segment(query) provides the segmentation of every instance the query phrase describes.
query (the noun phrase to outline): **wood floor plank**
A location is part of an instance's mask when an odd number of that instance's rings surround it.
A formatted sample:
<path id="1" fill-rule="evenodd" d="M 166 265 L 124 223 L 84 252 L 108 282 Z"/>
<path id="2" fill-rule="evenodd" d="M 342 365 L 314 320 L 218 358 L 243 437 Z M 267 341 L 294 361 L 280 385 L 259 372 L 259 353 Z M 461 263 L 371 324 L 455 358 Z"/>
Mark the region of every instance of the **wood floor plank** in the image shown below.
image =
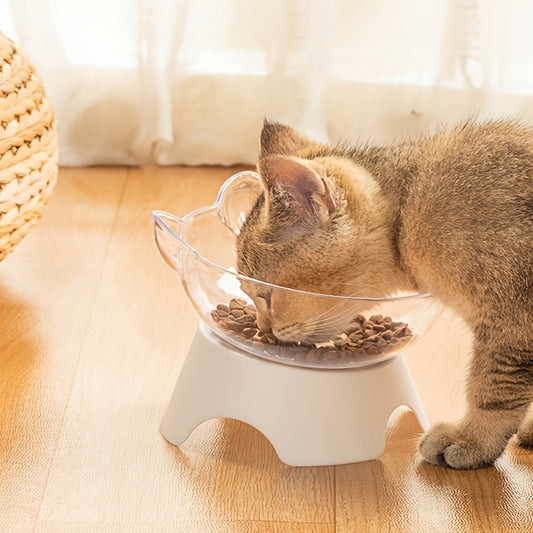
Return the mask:
<path id="1" fill-rule="evenodd" d="M 337 468 L 337 532 L 376 531 L 424 533 L 471 532 L 525 533 L 533 530 L 532 502 L 533 472 L 531 457 L 514 449 L 500 460 L 496 468 L 471 471 L 454 471 L 428 465 L 414 458 L 414 444 L 406 447 L 404 452 L 386 452 L 380 460 Z"/>
<path id="2" fill-rule="evenodd" d="M 420 427 L 411 411 L 403 411 L 389 428 L 385 452 L 377 461 L 336 467 L 336 532 L 343 533 L 358 531 L 386 531 L 390 533 L 446 533 L 465 532 L 524 533 L 533 531 L 533 453 L 519 448 L 511 442 L 503 456 L 498 460 L 495 467 L 472 471 L 456 471 L 430 465 L 422 461 L 417 454 L 416 448 Z M 459 417 L 464 410 L 463 383 L 470 347 L 468 335 L 457 318 L 447 311 L 443 315 L 428 338 L 409 353 L 407 359 L 426 409 L 433 420 L 452 420 Z"/>
<path id="3" fill-rule="evenodd" d="M 158 433 L 158 427 L 198 321 L 174 273 L 161 261 L 153 241 L 150 211 L 158 207 L 181 215 L 213 201 L 221 184 L 235 168 L 140 168 L 62 169 L 59 183 L 43 219 L 0 266 L 0 531 L 12 533 L 202 533 L 206 532 L 279 533 L 385 532 L 392 533 L 471 532 L 524 533 L 533 531 L 533 454 L 511 444 L 494 467 L 464 473 L 427 465 L 416 454 L 416 444 L 420 429 L 413 415 L 404 409 L 396 412 L 390 424 L 385 452 L 377 461 L 333 467 L 291 468 L 281 463 L 269 442 L 256 429 L 235 420 L 221 419 L 204 422 L 180 448 L 167 444 Z M 405 356 L 431 421 L 457 419 L 464 411 L 463 386 L 471 342 L 461 323 L 446 310 L 428 335 Z"/>
<path id="4" fill-rule="evenodd" d="M 57 440 L 59 436 L 70 389 L 80 352 L 101 271 L 106 246 L 116 214 L 126 175 L 126 170 L 113 170 L 114 182 L 109 183 L 109 175 L 98 169 L 83 170 L 61 169 L 57 186 L 42 219 L 0 266 L 0 531 L 30 531 L 37 514 Z"/>
<path id="5" fill-rule="evenodd" d="M 181 521 L 154 524 L 150 523 L 99 524 L 89 523 L 60 523 L 46 522 L 37 526 L 35 533 L 82 533 L 218 533 L 334 533 L 334 526 L 330 525 L 307 523 L 274 522 L 238 521 L 219 521 L 197 520 L 195 521 Z"/>
<path id="6" fill-rule="evenodd" d="M 158 256 L 153 241 L 150 209 L 163 208 L 182 215 L 196 207 L 212 203 L 223 180 L 229 176 L 227 168 L 196 171 L 192 169 L 170 169 L 162 170 L 140 169 L 130 171 L 124 197 L 106 258 L 87 334 L 39 517 L 40 523 L 114 523 L 119 528 L 124 524 L 163 524 L 178 520 L 194 523 L 200 517 L 209 522 L 288 522 L 297 532 L 299 523 L 333 525 L 333 468 L 301 469 L 288 468 L 279 461 L 270 443 L 255 429 L 234 420 L 209 421 L 202 425 L 180 450 L 167 444 L 158 433 L 158 427 L 198 320 L 175 275 Z"/>

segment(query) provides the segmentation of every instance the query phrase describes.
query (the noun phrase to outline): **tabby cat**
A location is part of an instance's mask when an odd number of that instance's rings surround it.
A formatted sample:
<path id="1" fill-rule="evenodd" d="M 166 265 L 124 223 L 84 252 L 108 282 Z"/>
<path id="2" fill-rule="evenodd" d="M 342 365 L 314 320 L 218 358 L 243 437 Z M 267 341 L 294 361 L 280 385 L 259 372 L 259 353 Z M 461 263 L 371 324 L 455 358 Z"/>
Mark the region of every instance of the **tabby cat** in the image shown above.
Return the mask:
<path id="1" fill-rule="evenodd" d="M 238 271 L 244 275 L 279 285 L 315 292 L 362 296 L 386 296 L 400 291 L 430 292 L 458 312 L 472 329 L 474 344 L 467 382 L 467 413 L 458 423 L 439 423 L 428 430 L 419 443 L 420 454 L 431 463 L 459 469 L 474 469 L 492 464 L 500 455 L 514 433 L 522 446 L 533 448 L 533 418 L 526 415 L 533 398 L 533 129 L 510 120 L 477 123 L 473 121 L 411 141 L 381 147 L 320 144 L 281 124 L 266 121 L 261 135 L 261 150 L 258 167 L 265 189 L 243 224 L 237 240 Z M 284 340 L 302 340 L 302 335 L 312 337 L 312 316 L 321 310 L 298 307 L 274 294 L 251 294 L 258 308 L 260 325 Z"/>

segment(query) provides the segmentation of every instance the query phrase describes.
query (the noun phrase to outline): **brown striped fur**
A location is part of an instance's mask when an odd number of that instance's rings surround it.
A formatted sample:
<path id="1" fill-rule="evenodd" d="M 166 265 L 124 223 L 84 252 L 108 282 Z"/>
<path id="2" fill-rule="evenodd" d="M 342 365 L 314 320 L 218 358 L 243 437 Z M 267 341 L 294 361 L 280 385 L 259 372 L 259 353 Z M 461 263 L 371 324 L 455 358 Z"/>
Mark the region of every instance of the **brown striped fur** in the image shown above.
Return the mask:
<path id="1" fill-rule="evenodd" d="M 327 145 L 317 143 L 282 124 L 265 122 L 261 138 L 261 153 L 258 168 L 267 188 L 245 222 L 237 243 L 238 268 L 243 274 L 277 284 L 319 292 L 365 296 L 385 296 L 401 290 L 430 291 L 463 316 L 474 335 L 474 352 L 467 380 L 468 411 L 462 421 L 435 425 L 422 438 L 418 449 L 430 463 L 464 469 L 491 465 L 501 454 L 511 436 L 518 431 L 518 442 L 533 448 L 533 423 L 526 413 L 533 398 L 533 129 L 511 121 L 468 122 L 423 138 L 386 147 Z M 266 326 L 283 331 L 284 325 L 300 314 L 299 324 L 305 321 L 304 310 L 290 305 L 291 301 L 276 302 L 253 295 Z"/>

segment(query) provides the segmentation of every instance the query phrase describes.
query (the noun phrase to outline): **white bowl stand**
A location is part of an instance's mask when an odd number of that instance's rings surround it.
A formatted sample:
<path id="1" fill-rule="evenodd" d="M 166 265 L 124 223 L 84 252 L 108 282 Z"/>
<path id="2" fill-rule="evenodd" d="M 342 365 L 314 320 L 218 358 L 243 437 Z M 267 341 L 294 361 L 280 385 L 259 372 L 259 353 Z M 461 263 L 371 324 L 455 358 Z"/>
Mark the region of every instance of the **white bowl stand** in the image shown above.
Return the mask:
<path id="1" fill-rule="evenodd" d="M 404 358 L 401 354 L 385 362 L 365 367 L 335 370 L 310 369 L 280 364 L 249 355 L 227 344 L 201 324 L 193 340 L 161 424 L 161 433 L 166 440 L 175 445 L 182 444 L 197 425 L 209 419 L 221 417 L 233 418 L 248 423 L 263 433 L 270 440 L 282 462 L 295 466 L 311 466 L 341 464 L 370 460 L 379 457 L 384 449 L 386 428 L 390 415 L 398 406 L 405 405 L 413 410 L 422 429 L 427 429 L 428 421 Z"/>

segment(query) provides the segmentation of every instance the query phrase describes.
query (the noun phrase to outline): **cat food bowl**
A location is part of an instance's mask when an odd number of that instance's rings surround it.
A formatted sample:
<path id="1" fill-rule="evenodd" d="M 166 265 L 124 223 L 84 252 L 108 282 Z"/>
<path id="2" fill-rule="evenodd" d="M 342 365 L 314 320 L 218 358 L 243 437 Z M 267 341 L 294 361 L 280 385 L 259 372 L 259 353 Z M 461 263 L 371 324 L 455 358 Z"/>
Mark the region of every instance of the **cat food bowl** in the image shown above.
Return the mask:
<path id="1" fill-rule="evenodd" d="M 391 358 L 422 335 L 434 319 L 436 306 L 430 294 L 399 295 L 387 298 L 362 298 L 312 293 L 278 286 L 241 276 L 236 271 L 235 241 L 239 229 L 262 189 L 260 178 L 254 172 L 242 172 L 233 176 L 224 184 L 214 205 L 193 212 L 181 218 L 159 211 L 153 213 L 157 246 L 164 259 L 178 274 L 200 318 L 212 332 L 234 347 L 254 356 L 276 362 L 295 366 L 326 369 L 350 368 L 376 364 Z M 268 294 L 272 298 L 282 299 L 297 307 L 316 311 L 316 324 L 311 332 L 302 332 L 301 340 L 287 342 L 259 329 L 254 302 L 249 294 Z"/>
<path id="2" fill-rule="evenodd" d="M 164 418 L 161 430 L 166 439 L 175 444 L 180 444 L 199 423 L 213 417 L 233 417 L 255 426 L 270 439 L 282 460 L 291 465 L 338 464 L 376 458 L 383 449 L 385 427 L 392 411 L 400 405 L 410 405 L 424 428 L 427 421 L 401 352 L 408 345 L 419 340 L 440 310 L 429 294 L 400 295 L 384 298 L 367 298 L 319 294 L 273 285 L 239 275 L 236 269 L 236 238 L 245 218 L 263 190 L 259 175 L 249 171 L 237 173 L 225 182 L 214 205 L 194 211 L 182 218 L 160 211 L 153 211 L 155 239 L 162 257 L 178 275 L 201 321 Z M 285 339 L 263 330 L 253 298 L 265 294 L 309 312 L 313 331 L 303 331 L 300 339 Z"/>

